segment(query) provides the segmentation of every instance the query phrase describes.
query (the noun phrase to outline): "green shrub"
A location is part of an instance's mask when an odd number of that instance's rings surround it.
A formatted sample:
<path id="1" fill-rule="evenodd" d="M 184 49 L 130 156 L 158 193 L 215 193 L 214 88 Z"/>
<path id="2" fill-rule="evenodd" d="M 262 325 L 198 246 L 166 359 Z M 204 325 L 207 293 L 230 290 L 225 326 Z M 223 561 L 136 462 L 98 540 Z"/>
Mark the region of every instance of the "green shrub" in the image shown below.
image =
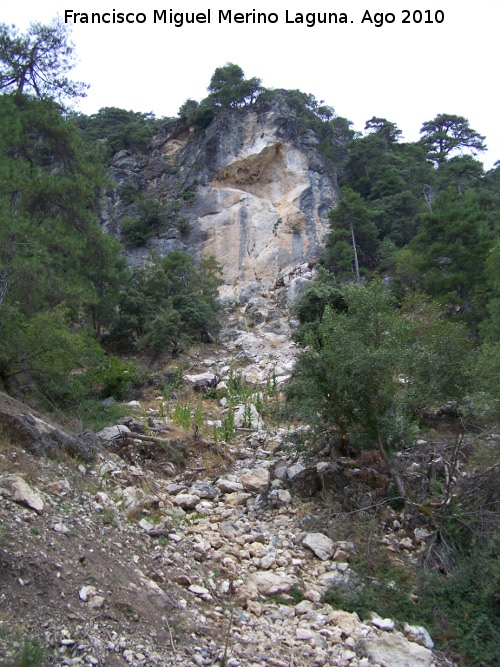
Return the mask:
<path id="1" fill-rule="evenodd" d="M 99 385 L 99 395 L 103 398 L 112 397 L 118 400 L 122 400 L 135 382 L 139 381 L 139 370 L 137 364 L 133 362 L 129 362 L 113 355 L 103 357 L 102 362 L 95 368 L 89 371 L 93 381 Z"/>
<path id="2" fill-rule="evenodd" d="M 14 657 L 10 660 L 0 663 L 4 667 L 41 667 L 45 656 L 45 650 L 37 644 L 26 640 L 23 645 L 22 649 L 15 653 Z"/>
<path id="3" fill-rule="evenodd" d="M 172 417 L 173 421 L 180 427 L 186 430 L 190 429 L 191 425 L 191 414 L 190 405 L 186 404 L 177 403 L 175 406 Z"/>
<path id="4" fill-rule="evenodd" d="M 116 424 L 121 418 L 130 413 L 130 408 L 118 403 L 110 405 L 105 405 L 100 401 L 93 399 L 88 399 L 79 404 L 75 412 L 75 416 L 78 420 L 79 424 L 77 430 L 85 431 L 89 429 L 95 432 L 99 431 L 108 426 Z"/>
<path id="5" fill-rule="evenodd" d="M 456 553 L 454 567 L 449 575 L 430 573 L 423 577 L 419 588 L 420 600 L 419 605 L 425 613 L 425 621 L 439 648 L 457 651 L 466 658 L 469 667 L 497 667 L 500 654 L 500 635 L 498 631 L 500 624 L 500 531 L 496 530 L 469 549 Z"/>

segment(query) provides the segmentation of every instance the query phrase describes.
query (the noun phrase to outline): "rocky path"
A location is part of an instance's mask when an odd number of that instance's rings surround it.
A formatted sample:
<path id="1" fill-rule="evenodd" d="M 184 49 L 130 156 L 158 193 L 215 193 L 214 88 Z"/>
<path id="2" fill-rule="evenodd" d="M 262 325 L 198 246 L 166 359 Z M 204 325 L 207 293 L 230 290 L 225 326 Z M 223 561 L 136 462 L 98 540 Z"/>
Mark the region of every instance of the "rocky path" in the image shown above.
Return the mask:
<path id="1" fill-rule="evenodd" d="M 22 650 L 25 639 L 38 641 L 45 650 L 42 665 L 222 666 L 231 667 L 428 667 L 448 664 L 432 650 L 432 641 L 424 629 L 405 626 L 375 616 L 368 622 L 322 602 L 322 596 L 331 585 L 355 586 L 360 582 L 349 564 L 355 545 L 305 530 L 304 516 L 309 508 L 295 492 L 293 480 L 304 469 L 300 462 L 279 452 L 287 433 L 284 429 L 244 432 L 231 448 L 233 461 L 223 474 L 209 474 L 196 463 L 177 475 L 172 464 L 154 465 L 140 440 L 127 446 L 126 452 L 137 449 L 133 460 L 112 443 L 116 430 L 102 434 L 105 446 L 94 463 L 84 464 L 65 457 L 61 460 L 38 459 L 10 445 L 2 449 L 0 483 L 0 650 L 7 656 Z M 273 331 L 248 333 L 235 316 L 225 352 L 194 369 L 228 374 L 228 361 L 243 360 L 243 373 L 260 383 L 272 371 L 275 377 L 285 376 L 293 365 L 293 350 L 275 318 Z M 418 535 L 414 537 L 400 548 L 418 549 Z"/>

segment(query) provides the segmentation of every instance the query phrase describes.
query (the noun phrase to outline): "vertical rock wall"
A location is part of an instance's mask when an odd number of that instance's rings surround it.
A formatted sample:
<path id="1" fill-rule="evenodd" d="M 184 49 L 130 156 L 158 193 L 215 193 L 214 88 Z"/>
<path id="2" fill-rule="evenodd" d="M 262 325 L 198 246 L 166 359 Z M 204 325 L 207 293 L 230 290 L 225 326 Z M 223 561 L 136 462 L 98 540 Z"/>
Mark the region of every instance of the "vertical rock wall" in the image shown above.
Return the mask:
<path id="1" fill-rule="evenodd" d="M 128 253 L 132 265 L 146 260 L 152 249 L 163 255 L 175 248 L 188 252 L 197 258 L 214 255 L 224 268 L 222 295 L 237 296 L 267 289 L 284 270 L 317 257 L 328 228 L 328 212 L 335 203 L 337 192 L 335 174 L 329 172 L 317 149 L 318 139 L 310 129 L 301 133 L 297 128 L 297 119 L 290 110 L 277 103 L 266 109 L 250 108 L 222 112 L 205 130 L 195 132 L 173 122 L 153 142 L 153 149 L 144 156 L 117 155 L 112 170 L 112 176 L 117 184 L 136 183 L 147 196 L 152 196 L 164 202 L 185 201 L 178 196 L 189 189 L 194 194 L 178 213 L 188 225 L 190 233 L 182 235 L 173 224 L 142 248 L 130 249 Z M 120 218 L 130 213 L 120 200 L 118 187 L 103 205 L 103 220 L 112 231 L 119 231 Z"/>

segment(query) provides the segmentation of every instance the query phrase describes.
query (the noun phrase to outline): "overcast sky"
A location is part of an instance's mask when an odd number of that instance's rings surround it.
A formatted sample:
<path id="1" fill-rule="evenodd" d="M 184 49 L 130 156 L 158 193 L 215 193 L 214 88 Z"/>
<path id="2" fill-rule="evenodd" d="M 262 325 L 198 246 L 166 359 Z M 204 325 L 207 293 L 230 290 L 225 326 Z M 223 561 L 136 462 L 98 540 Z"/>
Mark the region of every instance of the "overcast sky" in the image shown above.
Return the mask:
<path id="1" fill-rule="evenodd" d="M 475 130 L 485 135 L 489 151 L 481 157 L 488 169 L 500 158 L 498 67 L 498 34 L 500 23 L 500 0 L 403 2 L 391 0 L 340 0 L 336 3 L 319 0 L 305 0 L 288 4 L 275 0 L 230 3 L 196 0 L 163 4 L 148 0 L 115 0 L 70 4 L 70 0 L 45 0 L 36 7 L 31 0 L 3 3 L 0 20 L 24 29 L 33 21 L 46 22 L 68 10 L 75 12 L 131 12 L 147 19 L 141 24 L 73 24 L 72 35 L 80 62 L 73 77 L 90 84 L 87 98 L 80 102 L 78 109 L 90 114 L 107 105 L 146 112 L 152 111 L 158 116 L 174 116 L 186 98 L 202 99 L 215 68 L 232 61 L 242 67 L 247 77 L 259 76 L 265 87 L 299 89 L 334 107 L 337 113 L 353 121 L 355 129 L 363 130 L 365 121 L 375 115 L 397 123 L 407 141 L 418 140 L 421 124 L 442 112 L 465 116 Z M 167 22 L 154 22 L 154 12 L 179 13 L 206 13 L 211 9 L 211 23 L 186 24 L 179 28 Z M 278 22 L 265 24 L 219 22 L 219 12 L 264 12 Z M 324 12 L 346 13 L 348 24 L 318 24 L 307 28 L 305 15 L 310 12 L 323 17 Z M 375 27 L 375 14 L 394 14 L 394 22 Z M 422 18 L 422 22 L 402 23 L 407 14 L 410 20 Z M 305 17 L 302 24 L 295 21 L 297 12 Z"/>

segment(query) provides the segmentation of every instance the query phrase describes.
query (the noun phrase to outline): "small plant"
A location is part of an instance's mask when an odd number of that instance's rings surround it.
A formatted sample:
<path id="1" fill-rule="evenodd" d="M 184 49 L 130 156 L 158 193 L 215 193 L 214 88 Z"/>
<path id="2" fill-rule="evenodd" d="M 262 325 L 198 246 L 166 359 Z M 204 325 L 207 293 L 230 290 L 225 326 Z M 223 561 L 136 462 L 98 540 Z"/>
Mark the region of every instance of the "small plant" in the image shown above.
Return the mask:
<path id="1" fill-rule="evenodd" d="M 176 224 L 178 230 L 180 235 L 184 239 L 188 237 L 192 229 L 191 222 L 187 216 L 182 216 L 177 219 Z"/>
<path id="2" fill-rule="evenodd" d="M 227 443 L 232 442 L 236 435 L 236 430 L 233 411 L 229 409 L 229 411 L 222 421 L 220 428 L 214 425 L 213 430 L 213 439 L 217 442 L 223 441 Z"/>
<path id="3" fill-rule="evenodd" d="M 274 396 L 277 392 L 278 385 L 277 380 L 276 374 L 273 370 L 273 374 L 269 377 L 267 378 L 266 383 L 266 388 L 265 392 L 268 397 L 270 397 Z"/>
<path id="4" fill-rule="evenodd" d="M 44 649 L 37 644 L 31 641 L 25 640 L 23 646 L 14 656 L 12 660 L 5 663 L 2 663 L 3 667 L 41 667 L 45 654 Z"/>
<path id="5" fill-rule="evenodd" d="M 102 519 L 104 525 L 114 526 L 115 527 L 118 525 L 116 519 L 113 509 L 109 507 L 108 507 L 103 510 Z"/>
<path id="6" fill-rule="evenodd" d="M 195 412 L 193 416 L 193 421 L 194 423 L 198 428 L 200 431 L 203 425 L 203 414 L 201 408 L 202 407 L 198 404 L 196 408 Z"/>
<path id="7" fill-rule="evenodd" d="M 186 430 L 189 430 L 191 426 L 191 411 L 189 405 L 185 404 L 177 403 L 174 409 L 172 417 L 173 421 L 180 427 Z"/>
<path id="8" fill-rule="evenodd" d="M 243 420 L 243 427 L 251 429 L 252 427 L 252 415 L 251 406 L 248 402 L 244 405 Z"/>
<path id="9" fill-rule="evenodd" d="M 179 196 L 182 200 L 188 204 L 192 203 L 195 197 L 195 193 L 194 190 L 190 189 L 186 189 L 182 191 L 181 192 Z"/>
<path id="10" fill-rule="evenodd" d="M 178 389 L 180 389 L 183 385 L 182 371 L 179 367 L 174 367 L 164 372 L 165 384 L 163 390 L 163 395 L 166 399 L 170 397 L 171 393 Z"/>

